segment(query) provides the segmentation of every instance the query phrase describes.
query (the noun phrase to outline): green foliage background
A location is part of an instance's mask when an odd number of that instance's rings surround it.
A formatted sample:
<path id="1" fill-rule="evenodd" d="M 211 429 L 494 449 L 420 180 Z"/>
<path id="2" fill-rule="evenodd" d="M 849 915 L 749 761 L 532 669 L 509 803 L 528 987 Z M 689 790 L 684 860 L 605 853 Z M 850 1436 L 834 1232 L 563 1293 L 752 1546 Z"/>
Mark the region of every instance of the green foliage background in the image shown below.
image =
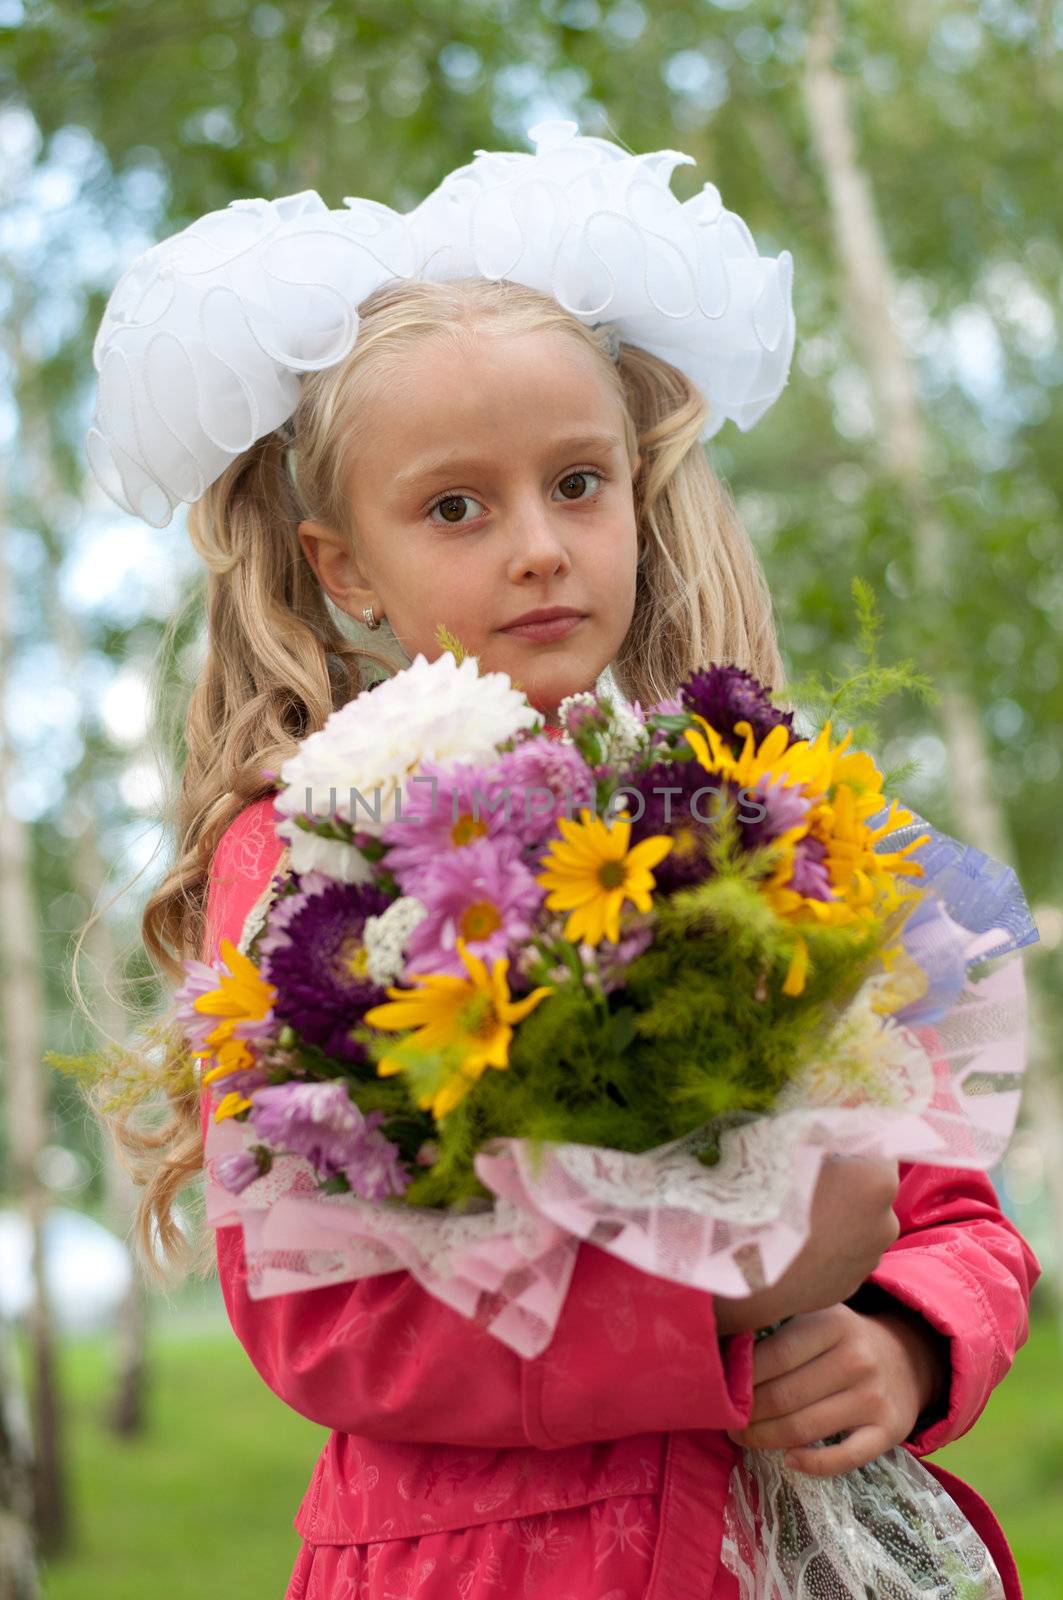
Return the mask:
<path id="1" fill-rule="evenodd" d="M 836 60 L 854 96 L 860 161 L 871 179 L 898 285 L 899 329 L 913 354 L 930 433 L 927 496 L 948 537 L 945 571 L 932 581 L 897 487 L 882 466 L 866 374 L 842 306 L 844 285 L 803 97 L 811 0 L 292 0 L 0 0 L 0 510 L 14 595 L 5 649 L 15 770 L 11 800 L 30 827 L 40 955 L 48 989 L 47 1043 L 62 1052 L 86 1043 L 69 991 L 70 943 L 95 894 L 87 839 L 119 887 L 157 841 L 158 798 L 144 782 L 151 749 L 139 732 L 135 693 L 165 643 L 160 744 L 165 769 L 179 751 L 180 708 L 198 656 L 198 583 L 179 521 L 151 536 L 104 500 L 87 472 L 82 445 L 93 402 L 92 342 L 107 296 L 121 272 L 146 246 L 234 198 L 316 189 L 332 207 L 354 193 L 407 209 L 478 148 L 526 148 L 526 127 L 555 114 L 639 151 L 673 146 L 697 158 L 672 178 L 681 199 L 713 180 L 767 253 L 794 252 L 798 343 L 789 389 L 749 436 L 728 426 L 708 447 L 715 468 L 729 480 L 771 580 L 789 676 L 847 670 L 853 662 L 852 576 L 868 581 L 884 610 L 883 656 L 962 673 L 978 705 L 1019 873 L 1037 912 L 1044 943 L 1029 961 L 1046 1001 L 1050 1040 L 1059 1036 L 1063 832 L 1056 823 L 1063 744 L 1063 569 L 1059 563 L 1063 417 L 1063 217 L 1060 200 L 1063 5 L 1048 0 L 842 0 L 843 39 Z M 1027 1442 L 1053 1411 L 1042 1399 L 1059 1374 L 1056 1349 L 1033 1370 L 1029 1393 L 1007 1386 L 993 1404 L 1009 1426 L 975 1432 L 969 1464 L 1021 1539 L 1020 1561 L 1031 1596 L 1055 1594 L 1060 1555 L 1039 1496 L 1058 1471 L 1058 1448 L 1044 1437 L 1036 1458 Z M 967 775 L 948 768 L 936 709 L 910 697 L 883 708 L 885 766 L 917 765 L 904 794 L 928 820 L 956 832 L 954 797 Z M 100 1199 L 99 1143 L 73 1081 L 50 1073 L 54 1142 L 82 1155 L 86 1177 L 73 1202 L 93 1209 Z M 160 857 L 106 917 L 115 941 L 135 952 L 137 912 Z M 123 998 L 151 998 L 143 961 L 131 954 Z M 88 1593 L 84 1571 L 54 1577 L 55 1593 Z M 110 1569 L 99 1593 L 142 1592 L 130 1569 L 126 1591 Z M 85 1481 L 108 1483 L 94 1446 Z M 290 1557 L 261 1555 L 263 1583 Z M 0 1119 L 0 1194 L 10 1180 Z M 272 1439 L 288 1413 L 253 1424 Z M 154 1526 L 147 1541 L 153 1575 L 160 1547 Z M 191 1573 L 184 1544 L 172 1570 Z"/>

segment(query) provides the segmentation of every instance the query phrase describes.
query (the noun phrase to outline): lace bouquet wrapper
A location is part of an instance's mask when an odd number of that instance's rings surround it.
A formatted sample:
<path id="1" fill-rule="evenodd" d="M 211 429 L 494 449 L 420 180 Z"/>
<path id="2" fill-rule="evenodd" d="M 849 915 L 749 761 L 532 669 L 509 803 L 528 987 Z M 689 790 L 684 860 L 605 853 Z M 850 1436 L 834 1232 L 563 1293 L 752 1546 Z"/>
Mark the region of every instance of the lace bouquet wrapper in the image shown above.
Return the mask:
<path id="1" fill-rule="evenodd" d="M 722 1561 L 737 1578 L 740 1600 L 912 1600 L 1007 1600 L 1004 1586 L 991 1555 L 975 1529 L 936 1479 L 904 1450 L 896 1447 L 860 1469 L 829 1479 L 812 1479 L 782 1465 L 781 1452 L 745 1451 L 732 1476 L 724 1517 Z"/>
<path id="2" fill-rule="evenodd" d="M 716 663 L 691 676 L 675 698 L 643 710 L 611 690 L 569 697 L 551 731 L 507 678 L 449 653 L 413 665 L 340 709 L 285 762 L 274 807 L 287 858 L 234 946 L 223 941 L 215 964 L 189 963 L 177 1010 L 212 1096 L 205 1155 L 208 1221 L 242 1228 L 252 1298 L 406 1269 L 432 1294 L 528 1358 L 550 1344 L 582 1240 L 658 1277 L 732 1298 L 777 1281 L 806 1242 L 819 1167 L 834 1152 L 987 1169 L 1001 1157 L 1015 1123 L 1024 1061 L 1024 974 L 1016 953 L 1037 935 L 1014 873 L 886 801 L 876 762 L 825 726 L 806 739 L 748 672 Z M 732 1489 L 730 1549 L 759 1549 L 771 1573 L 756 1596 L 863 1597 L 867 1589 L 807 1586 L 808 1550 L 790 1561 L 794 1515 L 824 1529 L 846 1478 L 775 1486 L 748 1452 Z M 923 1471 L 901 1451 L 890 1482 Z M 883 1587 L 872 1592 L 906 1597 L 923 1589 Z"/>

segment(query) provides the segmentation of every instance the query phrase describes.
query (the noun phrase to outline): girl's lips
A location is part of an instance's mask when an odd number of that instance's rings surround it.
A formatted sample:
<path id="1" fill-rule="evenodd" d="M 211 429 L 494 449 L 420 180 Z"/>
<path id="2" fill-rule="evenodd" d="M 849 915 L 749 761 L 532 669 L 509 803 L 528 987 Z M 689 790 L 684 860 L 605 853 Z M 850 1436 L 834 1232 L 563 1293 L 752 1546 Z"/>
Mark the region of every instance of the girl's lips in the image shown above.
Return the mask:
<path id="1" fill-rule="evenodd" d="M 498 630 L 504 634 L 518 636 L 534 642 L 546 643 L 564 638 L 586 619 L 583 615 L 572 615 L 544 621 L 525 623 Z"/>

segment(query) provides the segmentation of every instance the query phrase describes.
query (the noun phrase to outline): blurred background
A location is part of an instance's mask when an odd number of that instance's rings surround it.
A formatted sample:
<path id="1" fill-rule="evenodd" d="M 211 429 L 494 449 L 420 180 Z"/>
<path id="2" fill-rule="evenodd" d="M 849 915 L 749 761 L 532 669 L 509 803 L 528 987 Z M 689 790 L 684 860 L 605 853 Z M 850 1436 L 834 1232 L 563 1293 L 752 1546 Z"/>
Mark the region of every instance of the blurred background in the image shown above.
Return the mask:
<path id="1" fill-rule="evenodd" d="M 96 906 L 81 976 L 88 1008 L 107 1034 L 120 1035 L 128 1002 L 152 1003 L 152 979 L 136 946 L 139 911 L 167 856 L 159 819 L 178 747 L 175 729 L 201 650 L 198 576 L 180 519 L 156 532 L 118 512 L 90 479 L 82 448 L 93 400 L 92 342 L 107 296 L 125 267 L 150 244 L 234 198 L 317 190 L 332 208 L 354 193 L 405 211 L 478 148 L 527 149 L 526 128 L 555 115 L 638 151 L 675 147 L 697 158 L 672 178 L 681 200 L 711 180 L 751 227 L 762 253 L 794 252 L 798 341 L 790 387 L 749 437 L 729 426 L 707 449 L 731 487 L 769 573 L 790 676 L 854 664 L 853 575 L 869 581 L 883 615 L 882 658 L 909 658 L 936 680 L 937 705 L 902 699 L 882 710 L 885 764 L 916 763 L 904 794 L 924 817 L 1016 866 L 1035 911 L 1042 941 L 1026 956 L 1034 1022 L 1023 1126 L 994 1182 L 1044 1262 L 1029 1342 L 972 1435 L 939 1457 L 987 1494 L 1013 1543 L 1029 1600 L 1056 1600 L 1063 1563 L 1061 1366 L 1063 829 L 1059 815 L 1063 725 L 1061 198 L 1063 4 L 1050 0 L 420 0 L 313 0 L 285 5 L 222 0 L 0 0 L 0 1049 L 0 1595 L 67 1600 L 281 1593 L 299 1542 L 290 1524 L 326 1433 L 287 1410 L 258 1379 L 228 1326 L 215 1283 L 191 1282 L 168 1298 L 147 1293 L 130 1269 L 131 1191 L 72 1082 L 41 1063 L 45 1051 L 92 1048 L 70 986 L 71 939 Z M 200 1222 L 194 1186 L 182 1205 L 189 1232 Z"/>

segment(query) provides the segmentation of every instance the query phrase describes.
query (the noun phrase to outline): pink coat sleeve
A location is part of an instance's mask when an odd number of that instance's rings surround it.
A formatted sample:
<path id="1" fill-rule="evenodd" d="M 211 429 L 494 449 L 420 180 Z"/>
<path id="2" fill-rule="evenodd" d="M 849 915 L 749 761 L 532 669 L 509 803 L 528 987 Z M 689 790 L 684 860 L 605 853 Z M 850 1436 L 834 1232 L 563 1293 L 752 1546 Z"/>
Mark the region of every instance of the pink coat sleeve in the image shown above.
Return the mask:
<path id="1" fill-rule="evenodd" d="M 895 1207 L 901 1232 L 868 1282 L 920 1315 L 941 1336 L 948 1365 L 948 1388 L 940 1406 L 926 1415 L 907 1444 L 916 1456 L 927 1455 L 959 1437 L 973 1425 L 1028 1335 L 1028 1296 L 1041 1271 L 1037 1259 L 1014 1225 L 1002 1214 L 993 1185 L 983 1172 L 923 1166 L 904 1167 Z M 857 1310 L 872 1308 L 856 1296 Z"/>
<path id="2" fill-rule="evenodd" d="M 234 1225 L 217 1230 L 218 1269 L 226 1309 L 237 1336 L 265 1383 L 294 1410 L 325 1427 L 377 1439 L 486 1447 L 553 1447 L 659 1431 L 741 1428 L 748 1420 L 752 1403 L 752 1338 L 748 1333 L 718 1340 L 711 1297 L 651 1278 L 587 1243 L 580 1247 L 567 1300 L 552 1342 L 540 1356 L 528 1361 L 427 1293 L 406 1271 L 253 1301 L 248 1295 L 241 1229 Z M 212 959 L 223 936 L 237 943 L 247 913 L 271 878 L 279 853 L 268 798 L 246 809 L 229 829 L 216 852 L 208 896 L 206 958 Z M 203 1128 L 206 1133 L 209 1096 L 203 1095 Z"/>

